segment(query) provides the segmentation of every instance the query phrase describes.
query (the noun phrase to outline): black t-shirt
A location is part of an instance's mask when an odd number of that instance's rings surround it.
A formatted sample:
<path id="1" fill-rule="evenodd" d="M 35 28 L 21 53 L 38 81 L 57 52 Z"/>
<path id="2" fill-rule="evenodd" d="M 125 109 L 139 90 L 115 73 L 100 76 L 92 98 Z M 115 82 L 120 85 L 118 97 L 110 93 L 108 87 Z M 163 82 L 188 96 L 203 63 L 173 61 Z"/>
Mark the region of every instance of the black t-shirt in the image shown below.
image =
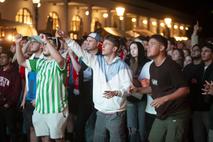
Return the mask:
<path id="1" fill-rule="evenodd" d="M 168 95 L 176 91 L 178 88 L 187 86 L 187 82 L 185 80 L 182 72 L 180 66 L 171 59 L 167 57 L 163 63 L 159 67 L 155 66 L 155 63 L 153 62 L 150 67 L 150 83 L 152 90 L 152 96 L 154 99 Z M 162 119 L 163 119 L 176 113 L 182 111 L 187 108 L 189 107 L 187 99 L 187 97 L 181 97 L 183 98 L 179 98 L 176 100 L 167 102 L 158 108 L 156 108 L 157 114 L 157 118 Z"/>

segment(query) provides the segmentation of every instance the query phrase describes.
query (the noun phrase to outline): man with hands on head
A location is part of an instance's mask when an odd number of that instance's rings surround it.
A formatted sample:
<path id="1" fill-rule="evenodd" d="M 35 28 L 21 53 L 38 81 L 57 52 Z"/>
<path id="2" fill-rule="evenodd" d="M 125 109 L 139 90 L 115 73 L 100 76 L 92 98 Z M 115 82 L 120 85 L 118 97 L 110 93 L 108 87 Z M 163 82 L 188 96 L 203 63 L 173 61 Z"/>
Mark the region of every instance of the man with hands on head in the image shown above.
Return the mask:
<path id="1" fill-rule="evenodd" d="M 37 138 L 35 134 L 34 128 L 32 122 L 32 117 L 35 106 L 36 90 L 36 77 L 37 73 L 33 71 L 29 71 L 26 67 L 25 72 L 25 78 L 24 91 L 21 105 L 20 105 L 23 109 L 23 117 L 25 125 L 26 130 L 27 138 L 28 141 L 33 142 L 37 141 Z M 42 52 L 43 46 L 42 41 L 41 41 L 39 36 L 32 36 L 28 41 L 22 48 L 23 53 L 26 54 L 25 52 L 27 51 L 33 54 L 28 58 L 31 59 L 36 59 L 43 58 L 43 56 Z M 20 46 L 20 42 L 24 39 L 22 37 L 22 40 L 16 40 L 16 45 L 19 46 Z"/>
<path id="2" fill-rule="evenodd" d="M 112 35 L 105 37 L 103 44 L 102 55 L 93 55 L 84 50 L 74 41 L 70 39 L 65 35 L 63 31 L 58 31 L 59 35 L 65 38 L 69 48 L 90 67 L 93 69 L 93 99 L 94 105 L 97 110 L 97 116 L 95 130 L 94 138 L 94 142 L 104 142 L 110 139 L 110 142 L 126 142 L 125 125 L 125 120 L 126 100 L 126 96 L 128 93 L 128 89 L 132 83 L 131 84 L 132 79 L 131 72 L 128 66 L 117 56 L 117 52 L 119 47 L 119 42 L 118 38 Z M 107 132 L 109 132 L 110 138 L 107 138 Z"/>
<path id="3" fill-rule="evenodd" d="M 49 142 L 50 138 L 55 140 L 57 142 L 62 142 L 64 137 L 64 132 L 66 124 L 67 116 L 68 116 L 67 101 L 64 80 L 66 75 L 65 64 L 65 59 L 63 58 L 44 34 L 40 34 L 40 39 L 44 45 L 43 49 L 43 53 L 46 58 L 44 59 L 31 59 L 27 60 L 25 59 L 21 50 L 21 48 L 17 43 L 16 48 L 17 60 L 20 65 L 25 67 L 36 72 L 37 72 L 37 78 L 36 83 L 37 85 L 35 110 L 34 111 L 32 119 L 36 134 L 36 136 L 41 138 L 43 142 Z M 22 36 L 18 36 L 16 40 L 21 40 Z"/>

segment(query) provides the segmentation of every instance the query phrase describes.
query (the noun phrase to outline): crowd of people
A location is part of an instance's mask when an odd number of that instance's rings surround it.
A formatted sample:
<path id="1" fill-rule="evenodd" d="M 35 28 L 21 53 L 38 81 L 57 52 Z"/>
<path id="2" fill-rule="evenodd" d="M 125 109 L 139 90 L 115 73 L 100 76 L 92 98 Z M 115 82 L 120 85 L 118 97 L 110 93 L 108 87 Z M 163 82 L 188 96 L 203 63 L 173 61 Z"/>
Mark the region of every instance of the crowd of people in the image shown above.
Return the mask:
<path id="1" fill-rule="evenodd" d="M 186 42 L 181 41 L 177 41 L 173 38 L 156 34 L 149 37 L 141 36 L 134 38 L 128 39 L 111 35 L 103 37 L 97 32 L 93 32 L 77 40 L 70 39 L 68 35 L 59 28 L 54 36 L 48 33 L 41 33 L 40 35 L 28 37 L 20 35 L 16 35 L 15 42 L 9 47 L 0 44 L 0 142 L 47 142 L 52 141 L 61 142 L 65 141 L 70 142 L 178 142 L 213 142 L 213 64 L 213 41 L 209 40 L 204 40 L 200 43 L 198 33 L 200 27 L 196 24 L 190 40 Z"/>

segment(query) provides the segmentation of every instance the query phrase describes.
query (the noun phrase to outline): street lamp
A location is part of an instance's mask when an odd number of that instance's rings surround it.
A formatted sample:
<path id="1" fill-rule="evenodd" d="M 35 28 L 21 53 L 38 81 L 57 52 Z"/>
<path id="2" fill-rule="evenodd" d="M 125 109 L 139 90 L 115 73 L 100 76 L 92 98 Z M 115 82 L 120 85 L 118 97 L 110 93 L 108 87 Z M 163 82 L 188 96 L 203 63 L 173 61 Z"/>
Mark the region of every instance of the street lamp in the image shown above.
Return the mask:
<path id="1" fill-rule="evenodd" d="M 38 29 L 38 7 L 40 3 L 40 0 L 32 0 L 34 8 L 35 14 L 35 27 L 37 31 Z"/>
<path id="2" fill-rule="evenodd" d="M 32 0 L 33 4 L 37 4 L 40 3 L 40 0 Z"/>
<path id="3" fill-rule="evenodd" d="M 89 16 L 87 15 L 89 15 L 89 11 L 87 11 L 89 10 L 85 11 L 85 15 Z"/>
<path id="4" fill-rule="evenodd" d="M 1 3 L 5 2 L 5 0 L 0 0 Z"/>
<path id="5" fill-rule="evenodd" d="M 107 21 L 106 21 L 109 15 L 107 14 L 109 13 L 103 13 L 104 23 L 105 26 L 107 26 Z"/>
<path id="6" fill-rule="evenodd" d="M 164 18 L 164 21 L 167 26 L 167 27 L 171 27 L 172 19 L 170 18 Z"/>
<path id="7" fill-rule="evenodd" d="M 103 16 L 103 18 L 108 18 L 108 13 L 104 13 Z"/>
<path id="8" fill-rule="evenodd" d="M 116 12 L 119 17 L 119 29 L 121 26 L 121 21 L 125 18 L 123 17 L 125 10 L 125 8 L 121 7 L 116 7 Z"/>
<path id="9" fill-rule="evenodd" d="M 116 12 L 119 17 L 122 17 L 124 15 L 125 9 L 126 8 L 120 7 L 116 7 Z"/>
<path id="10" fill-rule="evenodd" d="M 171 28 L 172 19 L 168 17 L 163 19 L 165 20 L 164 21 L 166 25 L 165 31 L 165 35 L 168 39 L 169 36 L 170 38 L 171 32 L 169 28 Z"/>

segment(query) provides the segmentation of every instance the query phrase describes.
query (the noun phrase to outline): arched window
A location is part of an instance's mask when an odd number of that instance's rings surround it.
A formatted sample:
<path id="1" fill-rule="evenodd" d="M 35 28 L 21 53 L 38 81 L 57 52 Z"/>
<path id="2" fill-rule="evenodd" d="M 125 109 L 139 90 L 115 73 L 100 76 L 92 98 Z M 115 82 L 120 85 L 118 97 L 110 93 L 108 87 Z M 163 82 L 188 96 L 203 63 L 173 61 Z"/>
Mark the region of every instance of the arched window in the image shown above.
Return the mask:
<path id="1" fill-rule="evenodd" d="M 60 26 L 59 23 L 59 17 L 57 13 L 55 12 L 51 12 L 50 11 L 49 16 L 52 17 L 53 21 L 53 28 L 52 26 L 53 30 L 57 30 L 55 29 Z"/>
<path id="2" fill-rule="evenodd" d="M 32 18 L 31 14 L 29 10 L 25 8 L 23 8 L 19 10 L 16 15 L 16 21 L 22 23 L 28 24 L 32 24 Z"/>
<path id="3" fill-rule="evenodd" d="M 70 38 L 75 39 L 76 39 L 80 36 L 82 31 L 82 25 L 83 27 L 82 22 L 82 20 L 80 16 L 76 15 L 75 14 L 72 18 L 71 25 Z"/>
<path id="4" fill-rule="evenodd" d="M 76 15 L 72 17 L 71 26 L 71 31 L 80 31 L 81 18 L 77 15 Z"/>

